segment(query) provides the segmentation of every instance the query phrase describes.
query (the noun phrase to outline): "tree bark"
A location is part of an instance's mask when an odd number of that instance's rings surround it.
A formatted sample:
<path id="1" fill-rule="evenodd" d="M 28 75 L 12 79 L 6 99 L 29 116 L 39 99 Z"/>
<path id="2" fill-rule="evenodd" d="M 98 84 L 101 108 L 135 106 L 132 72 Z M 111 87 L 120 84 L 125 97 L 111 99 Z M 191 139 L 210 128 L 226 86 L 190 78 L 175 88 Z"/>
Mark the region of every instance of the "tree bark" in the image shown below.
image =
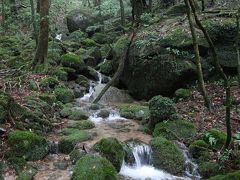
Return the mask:
<path id="1" fill-rule="evenodd" d="M 2 17 L 1 24 L 4 29 L 5 25 L 5 0 L 0 1 L 2 2 L 1 7 L 1 15 Z"/>
<path id="2" fill-rule="evenodd" d="M 38 42 L 37 48 L 35 56 L 33 63 L 33 69 L 35 69 L 37 64 L 44 64 L 46 60 L 47 56 L 48 48 L 49 30 L 49 16 L 48 18 L 49 12 L 49 0 L 41 0 L 40 3 L 40 29 L 39 33 Z"/>
<path id="3" fill-rule="evenodd" d="M 125 13 L 123 0 L 119 0 L 120 4 L 121 20 L 121 25 L 124 26 L 125 26 Z"/>
<path id="4" fill-rule="evenodd" d="M 197 15 L 196 10 L 194 3 L 194 0 L 189 0 L 192 11 L 194 15 L 195 20 L 198 26 L 203 33 L 210 47 L 209 48 L 212 53 L 214 63 L 216 70 L 217 70 L 224 81 L 224 84 L 226 96 L 226 106 L 225 104 L 226 108 L 225 111 L 226 111 L 225 115 L 225 119 L 227 131 L 227 137 L 224 148 L 227 149 L 229 148 L 231 141 L 232 137 L 231 124 L 231 113 L 230 115 L 231 109 L 231 95 L 230 84 L 228 78 L 224 72 L 219 62 L 218 56 L 216 52 L 215 46 L 214 46 L 213 42 L 208 33 L 200 21 Z"/>
<path id="5" fill-rule="evenodd" d="M 40 13 L 40 1 L 42 0 L 37 0 L 37 5 L 36 12 L 39 13 Z"/>
<path id="6" fill-rule="evenodd" d="M 189 22 L 189 24 L 192 36 L 193 46 L 194 46 L 195 58 L 197 68 L 198 82 L 199 88 L 204 99 L 205 105 L 209 111 L 210 109 L 211 111 L 211 103 L 208 96 L 205 86 L 205 82 L 204 81 L 202 69 L 201 60 L 199 52 L 199 46 L 197 42 L 197 38 L 196 31 L 194 27 L 194 25 L 192 17 L 191 8 L 188 0 L 184 0 L 187 8 L 187 14 Z"/>
<path id="7" fill-rule="evenodd" d="M 120 60 L 117 71 L 116 72 L 113 77 L 106 85 L 100 93 L 93 102 L 94 103 L 98 103 L 99 101 L 106 92 L 120 77 L 123 71 L 125 63 L 125 61 L 127 58 L 129 51 L 130 48 L 134 38 L 135 34 L 134 29 L 133 31 L 130 35 L 129 38 L 130 40 L 127 46 L 126 47 L 125 52 Z"/>
<path id="8" fill-rule="evenodd" d="M 237 31 L 236 42 L 236 47 L 237 57 L 237 61 L 238 77 L 238 82 L 240 87 L 240 53 L 239 46 L 240 30 L 240 9 L 239 9 L 236 16 Z"/>
<path id="9" fill-rule="evenodd" d="M 38 36 L 37 27 L 36 18 L 34 4 L 34 0 L 30 0 L 31 8 L 32 21 L 33 29 L 33 36 L 36 42 L 36 46 L 38 43 Z"/>

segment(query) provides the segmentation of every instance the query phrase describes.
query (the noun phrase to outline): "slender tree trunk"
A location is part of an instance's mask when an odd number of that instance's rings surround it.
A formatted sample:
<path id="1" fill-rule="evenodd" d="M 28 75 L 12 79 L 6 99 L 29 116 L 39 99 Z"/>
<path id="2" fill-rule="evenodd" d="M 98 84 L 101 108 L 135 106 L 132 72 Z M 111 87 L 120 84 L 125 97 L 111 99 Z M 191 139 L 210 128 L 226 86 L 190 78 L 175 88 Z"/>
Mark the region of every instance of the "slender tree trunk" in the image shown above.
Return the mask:
<path id="1" fill-rule="evenodd" d="M 205 0 L 201 0 L 202 4 L 202 11 L 205 11 Z"/>
<path id="2" fill-rule="evenodd" d="M 2 27 L 5 27 L 5 0 L 2 0 L 1 3 L 1 14 L 2 18 L 1 23 Z"/>
<path id="3" fill-rule="evenodd" d="M 39 13 L 40 13 L 40 1 L 42 0 L 37 0 L 37 5 L 36 12 Z"/>
<path id="4" fill-rule="evenodd" d="M 37 64 L 44 64 L 46 61 L 48 49 L 49 30 L 49 16 L 48 18 L 49 12 L 49 0 L 41 0 L 40 3 L 40 29 L 39 33 L 38 42 L 37 48 L 35 56 L 33 63 L 33 69 L 35 69 Z"/>
<path id="5" fill-rule="evenodd" d="M 36 46 L 38 43 L 38 37 L 37 26 L 35 12 L 34 4 L 34 0 L 30 0 L 31 8 L 32 19 L 33 31 L 33 36 L 36 42 Z"/>
<path id="6" fill-rule="evenodd" d="M 238 76 L 238 81 L 240 87 L 240 53 L 239 46 L 240 30 L 240 9 L 239 9 L 236 16 L 237 32 L 236 40 L 236 44 L 237 60 Z"/>
<path id="7" fill-rule="evenodd" d="M 100 93 L 93 102 L 94 103 L 98 103 L 99 101 L 109 88 L 118 80 L 122 73 L 124 68 L 125 63 L 125 59 L 126 60 L 129 53 L 129 50 L 133 41 L 135 34 L 134 30 L 130 35 L 129 38 L 130 39 L 129 43 L 126 47 L 125 52 L 120 60 L 117 71 L 116 72 L 113 77 L 106 85 Z"/>
<path id="8" fill-rule="evenodd" d="M 125 26 L 125 13 L 123 0 L 119 0 L 120 4 L 121 18 L 121 25 L 124 26 Z"/>
<path id="9" fill-rule="evenodd" d="M 149 0 L 149 8 L 148 6 L 149 12 L 152 12 L 152 0 Z"/>
<path id="10" fill-rule="evenodd" d="M 232 137 L 231 124 L 231 113 L 230 115 L 231 109 L 231 95 L 230 84 L 228 78 L 224 72 L 219 62 L 218 55 L 217 55 L 215 47 L 212 40 L 209 35 L 205 28 L 204 28 L 197 15 L 195 6 L 193 0 L 189 0 L 194 16 L 196 22 L 199 27 L 204 34 L 205 37 L 210 47 L 209 48 L 212 53 L 213 59 L 215 66 L 216 70 L 217 70 L 224 81 L 225 90 L 226 96 L 226 111 L 225 109 L 226 113 L 225 117 L 227 132 L 227 138 L 225 144 L 225 149 L 228 149 L 230 145 Z"/>
<path id="11" fill-rule="evenodd" d="M 187 8 L 187 14 L 189 22 L 189 25 L 191 30 L 193 45 L 194 46 L 195 58 L 197 69 L 198 78 L 198 82 L 199 88 L 204 99 L 205 105 L 209 111 L 210 109 L 211 111 L 211 103 L 208 96 L 205 86 L 205 84 L 203 76 L 201 61 L 199 51 L 199 47 L 197 42 L 197 38 L 196 31 L 194 27 L 194 25 L 192 17 L 191 8 L 188 0 L 184 0 Z"/>

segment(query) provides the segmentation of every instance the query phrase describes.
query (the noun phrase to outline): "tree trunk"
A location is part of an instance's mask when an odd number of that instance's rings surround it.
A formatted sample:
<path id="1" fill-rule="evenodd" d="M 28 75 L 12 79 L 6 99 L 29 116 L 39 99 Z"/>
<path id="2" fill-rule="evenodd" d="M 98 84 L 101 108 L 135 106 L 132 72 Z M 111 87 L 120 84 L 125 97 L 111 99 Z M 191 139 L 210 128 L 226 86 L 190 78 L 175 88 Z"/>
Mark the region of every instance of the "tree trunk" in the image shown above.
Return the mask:
<path id="1" fill-rule="evenodd" d="M 42 0 L 37 0 L 37 5 L 36 12 L 39 13 L 40 13 L 40 1 Z"/>
<path id="2" fill-rule="evenodd" d="M 201 0 L 202 4 L 202 11 L 205 11 L 205 0 Z"/>
<path id="3" fill-rule="evenodd" d="M 123 0 L 119 0 L 120 4 L 121 18 L 121 25 L 124 26 L 125 26 L 125 13 Z"/>
<path id="4" fill-rule="evenodd" d="M 37 26 L 35 12 L 34 4 L 34 0 L 30 0 L 31 8 L 32 21 L 33 29 L 33 36 L 36 42 L 36 46 L 38 43 L 38 37 Z"/>
<path id="5" fill-rule="evenodd" d="M 193 44 L 194 48 L 196 64 L 197 68 L 198 82 L 199 88 L 204 99 L 205 105 L 209 111 L 210 109 L 211 111 L 211 103 L 208 96 L 205 86 L 205 84 L 203 76 L 201 61 L 199 51 L 199 47 L 197 42 L 197 38 L 196 31 L 194 27 L 194 25 L 192 17 L 191 8 L 188 0 L 184 0 L 187 8 L 187 14 L 189 22 L 189 24 L 191 31 Z"/>
<path id="6" fill-rule="evenodd" d="M 236 16 L 237 31 L 236 42 L 236 47 L 237 57 L 237 61 L 238 77 L 238 82 L 240 87 L 240 53 L 239 46 L 240 30 L 240 9 L 239 9 Z"/>
<path id="7" fill-rule="evenodd" d="M 215 66 L 216 70 L 217 70 L 224 81 L 225 90 L 226 96 L 226 111 L 225 109 L 226 113 L 225 117 L 227 132 L 227 138 L 225 144 L 225 149 L 228 149 L 230 145 L 232 137 L 231 124 L 231 113 L 230 115 L 231 109 L 231 95 L 230 84 L 228 79 L 221 66 L 219 62 L 218 55 L 217 55 L 215 47 L 208 33 L 205 28 L 204 28 L 197 15 L 195 6 L 193 0 L 189 0 L 194 16 L 196 22 L 199 27 L 203 33 L 210 47 L 209 48 L 212 53 L 213 59 Z"/>
<path id="8" fill-rule="evenodd" d="M 125 61 L 127 58 L 129 51 L 130 48 L 134 38 L 135 34 L 134 30 L 130 35 L 129 38 L 130 39 L 129 43 L 126 48 L 125 51 L 125 52 L 120 60 L 117 71 L 116 72 L 113 77 L 106 85 L 100 93 L 93 102 L 94 103 L 98 103 L 99 101 L 106 92 L 120 77 L 123 71 L 125 63 Z"/>
<path id="9" fill-rule="evenodd" d="M 33 63 L 33 69 L 35 69 L 37 64 L 44 64 L 46 60 L 47 56 L 48 48 L 49 28 L 49 16 L 48 18 L 49 12 L 49 0 L 41 0 L 40 3 L 40 28 L 39 32 L 38 43 L 36 52 L 35 57 Z"/>
<path id="10" fill-rule="evenodd" d="M 1 20 L 1 24 L 4 29 L 5 25 L 5 0 L 0 1 L 2 2 L 1 9 L 1 13 L 2 19 Z"/>

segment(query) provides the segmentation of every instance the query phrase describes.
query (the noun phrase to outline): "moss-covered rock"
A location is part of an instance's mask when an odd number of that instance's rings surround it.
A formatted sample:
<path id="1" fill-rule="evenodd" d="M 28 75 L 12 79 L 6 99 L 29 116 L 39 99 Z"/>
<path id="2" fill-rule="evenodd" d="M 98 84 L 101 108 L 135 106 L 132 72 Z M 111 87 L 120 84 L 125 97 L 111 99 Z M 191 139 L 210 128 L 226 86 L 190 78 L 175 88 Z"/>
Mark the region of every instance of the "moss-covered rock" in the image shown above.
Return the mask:
<path id="1" fill-rule="evenodd" d="M 151 163 L 157 168 L 162 169 L 168 172 L 176 175 L 177 174 L 181 174 L 184 170 L 184 158 L 182 153 L 178 148 L 178 147 L 171 142 L 166 139 L 162 137 L 155 137 L 157 138 L 153 138 L 151 142 L 152 152 Z"/>
<path id="2" fill-rule="evenodd" d="M 223 132 L 219 130 L 215 129 L 212 129 L 208 131 L 204 134 L 204 141 L 210 145 L 211 145 L 210 147 L 218 149 L 221 149 L 224 145 L 226 141 L 227 137 L 227 135 Z"/>
<path id="3" fill-rule="evenodd" d="M 168 15 L 176 16 L 180 16 L 186 14 L 187 11 L 186 6 L 184 3 L 179 3 L 181 4 L 177 4 L 169 8 L 166 13 Z"/>
<path id="4" fill-rule="evenodd" d="M 87 38 L 81 43 L 85 46 L 88 47 L 93 47 L 97 45 L 97 44 L 93 39 Z"/>
<path id="5" fill-rule="evenodd" d="M 101 73 L 107 75 L 109 75 L 113 73 L 113 67 L 112 62 L 107 60 L 108 61 L 105 61 L 100 64 L 99 63 L 100 71 Z"/>
<path id="6" fill-rule="evenodd" d="M 42 79 L 40 83 L 40 86 L 41 88 L 46 90 L 53 89 L 59 84 L 59 82 L 56 78 L 52 77 L 46 77 Z"/>
<path id="7" fill-rule="evenodd" d="M 189 140 L 193 139 L 196 135 L 196 130 L 193 124 L 184 120 L 172 120 L 174 121 L 169 120 L 168 121 L 164 121 L 156 125 L 154 130 L 153 135 L 155 137 L 161 136 L 164 137 L 169 140 L 178 140 L 180 139 L 185 140 Z"/>
<path id="8" fill-rule="evenodd" d="M 94 59 L 94 63 L 88 63 L 90 64 L 86 63 L 86 64 L 90 66 L 95 67 L 102 59 L 102 55 L 100 49 L 97 47 L 93 47 L 91 48 L 86 52 L 87 56 L 93 57 Z"/>
<path id="9" fill-rule="evenodd" d="M 89 140 L 92 138 L 92 134 L 85 131 L 83 131 L 73 128 L 64 128 L 61 133 L 64 134 L 59 142 L 59 151 L 63 153 L 68 154 L 72 151 L 77 143 Z"/>
<path id="10" fill-rule="evenodd" d="M 98 143 L 94 144 L 93 149 L 98 152 L 105 157 L 111 162 L 118 172 L 120 171 L 122 163 L 124 159 L 125 152 L 123 147 L 121 143 L 115 138 L 104 138 L 97 142 Z"/>
<path id="11" fill-rule="evenodd" d="M 20 173 L 26 168 L 27 162 L 23 157 L 18 157 L 12 156 L 11 158 L 10 156 L 7 160 L 7 162 L 16 172 L 18 174 Z"/>
<path id="12" fill-rule="evenodd" d="M 74 180 L 111 180 L 117 180 L 117 173 L 114 167 L 107 159 L 97 156 L 86 155 L 79 160 L 78 160 L 74 169 L 73 174 L 71 179 Z"/>
<path id="13" fill-rule="evenodd" d="M 87 120 L 88 119 L 88 115 L 83 111 L 80 109 L 76 108 L 72 108 L 70 112 L 70 115 L 68 117 L 69 119 L 76 120 Z"/>
<path id="14" fill-rule="evenodd" d="M 53 105 L 54 102 L 55 104 L 56 100 L 57 100 L 55 95 L 51 94 L 41 94 L 38 96 L 39 98 L 40 99 L 49 104 L 49 105 Z"/>
<path id="15" fill-rule="evenodd" d="M 140 120 L 144 120 L 149 118 L 149 108 L 147 106 L 143 106 L 134 104 L 121 104 L 123 105 L 119 105 L 118 107 L 120 111 L 120 115 L 125 118 L 130 119 Z"/>
<path id="16" fill-rule="evenodd" d="M 16 179 L 17 180 L 32 180 L 34 176 L 37 172 L 38 171 L 32 168 L 28 168 L 24 170 L 20 173 L 19 174 Z"/>
<path id="17" fill-rule="evenodd" d="M 199 165 L 199 171 L 201 175 L 205 178 L 206 178 L 220 174 L 221 174 L 221 170 L 218 164 L 214 162 L 210 162 L 210 161 L 208 162 L 201 162 Z"/>
<path id="18" fill-rule="evenodd" d="M 167 120 L 173 118 L 173 117 L 176 113 L 176 110 L 175 105 L 173 101 L 167 97 L 164 97 L 160 95 L 152 98 L 149 102 L 150 120 L 149 124 L 151 128 L 155 128 L 153 127 L 158 123 L 164 121 L 162 120 Z"/>
<path id="19" fill-rule="evenodd" d="M 92 38 L 94 41 L 100 44 L 103 44 L 108 43 L 108 36 L 106 34 L 100 33 L 95 33 Z"/>
<path id="20" fill-rule="evenodd" d="M 190 97 L 192 93 L 193 92 L 189 89 L 179 88 L 181 89 L 176 90 L 175 92 L 175 96 L 177 100 L 181 98 L 184 99 L 186 99 Z"/>
<path id="21" fill-rule="evenodd" d="M 87 154 L 86 151 L 81 150 L 77 149 L 73 149 L 75 150 L 71 151 L 70 155 L 69 153 L 70 159 L 73 163 L 74 164 L 80 159 L 86 155 Z"/>
<path id="22" fill-rule="evenodd" d="M 74 92 L 70 89 L 63 87 L 57 87 L 56 89 L 55 87 L 54 93 L 58 101 L 62 102 L 63 103 L 69 103 L 73 101 L 74 99 Z"/>
<path id="23" fill-rule="evenodd" d="M 210 156 L 208 150 L 209 145 L 204 141 L 202 140 L 196 140 L 192 142 L 189 147 L 189 151 L 190 153 L 193 157 L 194 158 L 199 159 L 201 161 L 205 161 L 210 158 Z"/>
<path id="24" fill-rule="evenodd" d="M 84 62 L 82 58 L 79 56 L 73 53 L 66 53 L 68 54 L 64 54 L 62 57 L 62 62 L 61 60 L 63 67 L 65 67 L 72 68 L 76 70 L 77 73 L 81 73 L 82 71 L 86 70 L 87 67 Z"/>
<path id="25" fill-rule="evenodd" d="M 15 131 L 10 133 L 9 133 L 7 142 L 10 147 L 10 151 L 13 156 L 22 157 L 27 160 L 40 160 L 45 156 L 47 155 L 49 148 L 46 139 L 31 132 L 27 131 Z"/>
<path id="26" fill-rule="evenodd" d="M 225 175 L 219 175 L 209 178 L 209 180 L 239 180 L 240 178 L 240 171 L 234 171 L 236 172 L 229 173 Z"/>
<path id="27" fill-rule="evenodd" d="M 75 82 L 81 86 L 86 87 L 86 88 L 90 86 L 90 82 L 87 77 L 83 76 L 84 75 L 79 75 L 75 81 Z"/>
<path id="28" fill-rule="evenodd" d="M 52 75 L 56 76 L 58 79 L 59 80 L 63 81 L 67 81 L 68 79 L 68 73 L 67 72 L 62 69 L 64 68 L 57 68 L 53 73 Z"/>
<path id="29" fill-rule="evenodd" d="M 110 111 L 108 110 L 100 110 L 100 111 L 97 115 L 98 117 L 105 118 L 109 117 L 110 113 Z"/>
<path id="30" fill-rule="evenodd" d="M 71 124 L 67 127 L 72 128 L 76 128 L 80 130 L 89 129 L 91 129 L 95 127 L 95 125 L 92 121 L 86 120 L 82 120 L 73 124 Z"/>

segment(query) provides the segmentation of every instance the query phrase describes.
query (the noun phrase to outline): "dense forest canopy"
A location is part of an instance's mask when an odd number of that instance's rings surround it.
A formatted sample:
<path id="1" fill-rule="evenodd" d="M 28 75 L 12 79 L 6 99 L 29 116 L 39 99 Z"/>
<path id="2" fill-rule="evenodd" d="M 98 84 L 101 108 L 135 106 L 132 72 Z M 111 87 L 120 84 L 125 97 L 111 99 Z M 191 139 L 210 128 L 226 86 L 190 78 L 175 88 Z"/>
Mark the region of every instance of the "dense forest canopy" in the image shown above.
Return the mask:
<path id="1" fill-rule="evenodd" d="M 1 0 L 0 19 L 0 180 L 46 180 L 135 180 L 196 179 L 225 180 L 240 179 L 240 4 L 240 0 L 73 0 L 69 1 L 59 0 Z"/>

